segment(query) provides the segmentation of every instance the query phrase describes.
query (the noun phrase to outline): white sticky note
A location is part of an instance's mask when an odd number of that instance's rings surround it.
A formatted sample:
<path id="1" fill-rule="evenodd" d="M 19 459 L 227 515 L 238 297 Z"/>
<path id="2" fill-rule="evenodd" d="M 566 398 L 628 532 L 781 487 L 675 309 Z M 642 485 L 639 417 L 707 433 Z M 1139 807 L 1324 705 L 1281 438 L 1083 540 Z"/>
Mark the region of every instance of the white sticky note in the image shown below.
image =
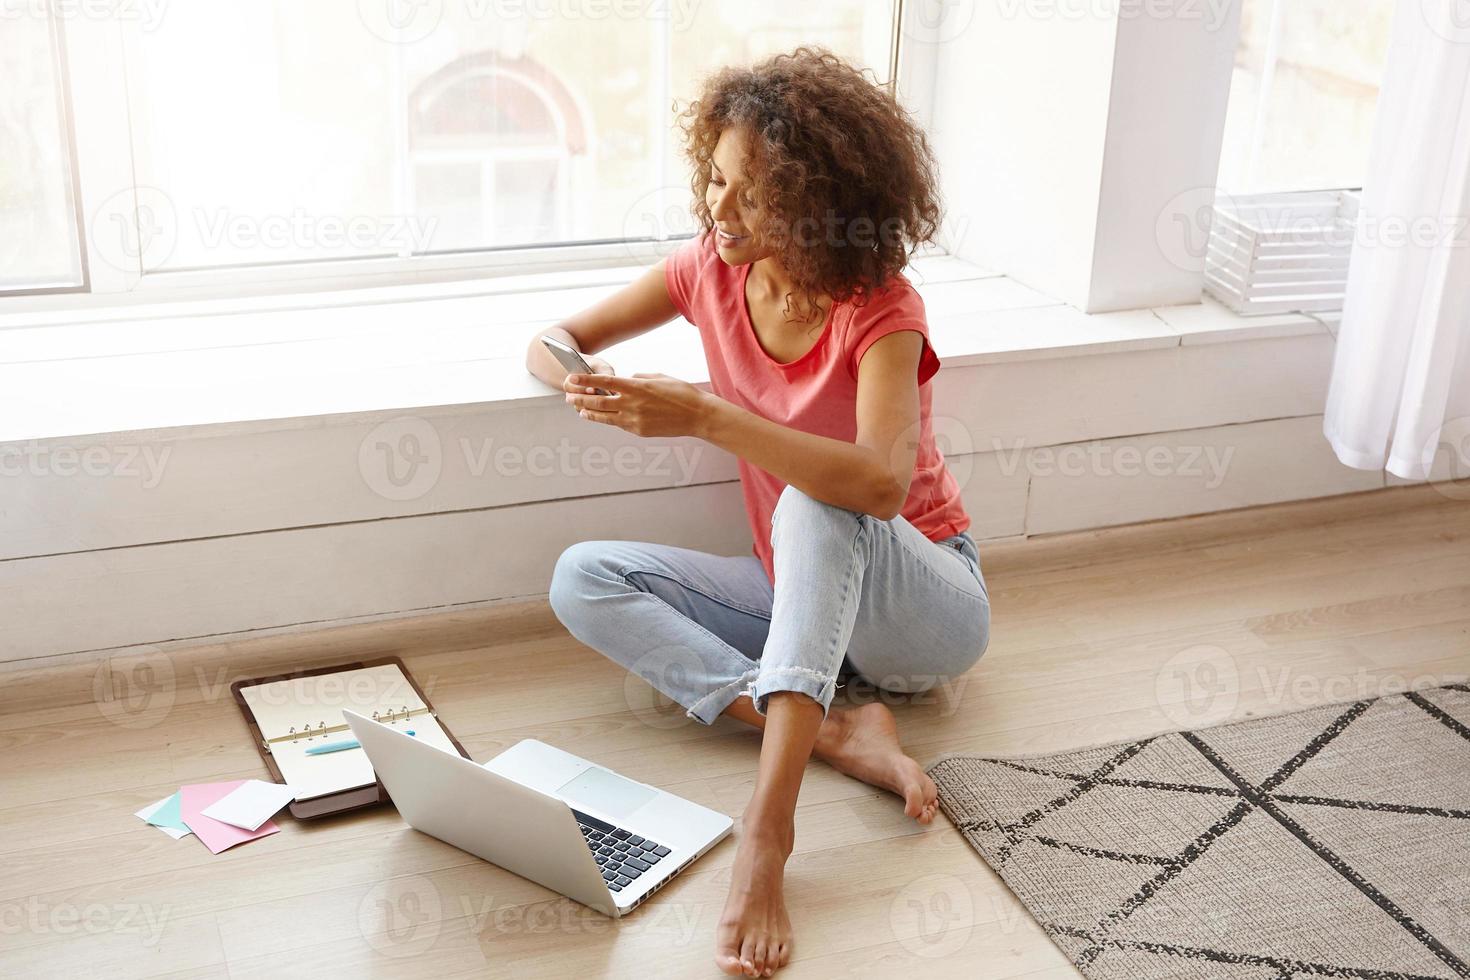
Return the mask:
<path id="1" fill-rule="evenodd" d="M 171 796 L 164 798 L 137 811 L 134 815 L 146 822 L 165 804 L 169 802 Z M 177 840 L 192 833 L 186 829 L 177 829 L 170 827 L 159 826 L 158 829 Z"/>
<path id="2" fill-rule="evenodd" d="M 231 792 L 201 811 L 203 815 L 245 830 L 254 831 L 295 798 L 289 786 L 257 780 L 248 780 Z"/>

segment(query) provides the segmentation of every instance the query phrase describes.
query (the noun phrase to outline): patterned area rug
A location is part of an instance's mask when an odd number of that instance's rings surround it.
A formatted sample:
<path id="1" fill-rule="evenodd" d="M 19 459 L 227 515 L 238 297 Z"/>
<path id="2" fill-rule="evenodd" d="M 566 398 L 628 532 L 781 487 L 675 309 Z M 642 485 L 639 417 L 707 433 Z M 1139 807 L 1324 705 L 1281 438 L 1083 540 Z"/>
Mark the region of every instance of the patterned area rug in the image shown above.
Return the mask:
<path id="1" fill-rule="evenodd" d="M 1470 977 L 1470 686 L 1453 685 L 1084 750 L 1014 759 L 948 758 L 931 769 L 945 811 L 1083 974 L 1096 980 L 1159 978 L 1263 980 L 1345 977 L 1385 980 Z"/>

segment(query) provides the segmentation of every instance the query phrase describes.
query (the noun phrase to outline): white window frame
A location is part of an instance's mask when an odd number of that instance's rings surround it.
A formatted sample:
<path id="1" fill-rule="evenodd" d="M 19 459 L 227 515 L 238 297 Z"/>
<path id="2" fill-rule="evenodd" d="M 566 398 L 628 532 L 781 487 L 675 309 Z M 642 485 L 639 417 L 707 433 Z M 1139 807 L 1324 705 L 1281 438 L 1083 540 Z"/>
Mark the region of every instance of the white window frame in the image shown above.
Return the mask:
<path id="1" fill-rule="evenodd" d="M 106 306 L 118 303 L 246 294 L 271 294 L 523 275 L 546 272 L 605 269 L 655 259 L 675 249 L 682 238 L 612 240 L 484 249 L 410 256 L 383 256 L 146 272 L 139 253 L 136 266 L 119 268 L 118 249 L 99 249 L 98 232 L 128 243 L 135 254 L 140 227 L 139 194 L 132 155 L 116 150 L 130 145 L 126 30 L 135 27 L 110 18 L 68 18 L 64 26 L 69 65 L 87 65 L 87 71 L 68 72 L 77 168 L 85 285 L 58 296 L 51 290 L 0 292 L 0 309 Z M 924 0 L 893 0 L 893 27 L 887 73 L 906 103 L 926 126 L 931 116 L 937 46 L 912 40 L 904 28 Z M 649 94 L 663 106 L 669 101 L 666 83 Z M 667 51 L 655 50 L 654 58 L 666 59 Z"/>
<path id="2" fill-rule="evenodd" d="M 50 38 L 50 53 L 57 78 L 56 102 L 60 115 L 58 132 L 63 145 L 60 152 L 68 168 L 65 185 L 67 200 L 71 210 L 66 219 L 75 225 L 77 270 L 78 283 L 56 281 L 48 285 L 37 285 L 21 288 L 0 288 L 0 301 L 11 296 L 75 296 L 88 294 L 90 283 L 87 248 L 87 229 L 81 195 L 81 181 L 74 139 L 73 95 L 69 77 L 70 54 L 64 21 L 48 8 L 46 25 Z"/>

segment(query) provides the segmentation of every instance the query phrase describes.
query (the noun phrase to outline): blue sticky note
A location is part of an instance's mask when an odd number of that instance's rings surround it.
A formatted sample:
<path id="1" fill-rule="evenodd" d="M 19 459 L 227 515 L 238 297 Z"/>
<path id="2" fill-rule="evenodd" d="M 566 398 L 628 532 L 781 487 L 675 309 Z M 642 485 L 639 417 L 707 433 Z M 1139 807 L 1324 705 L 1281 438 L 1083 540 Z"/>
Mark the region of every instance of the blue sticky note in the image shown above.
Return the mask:
<path id="1" fill-rule="evenodd" d="M 190 830 L 181 818 L 181 798 L 180 793 L 176 792 L 165 801 L 153 814 L 146 818 L 147 822 L 151 825 L 186 831 Z"/>

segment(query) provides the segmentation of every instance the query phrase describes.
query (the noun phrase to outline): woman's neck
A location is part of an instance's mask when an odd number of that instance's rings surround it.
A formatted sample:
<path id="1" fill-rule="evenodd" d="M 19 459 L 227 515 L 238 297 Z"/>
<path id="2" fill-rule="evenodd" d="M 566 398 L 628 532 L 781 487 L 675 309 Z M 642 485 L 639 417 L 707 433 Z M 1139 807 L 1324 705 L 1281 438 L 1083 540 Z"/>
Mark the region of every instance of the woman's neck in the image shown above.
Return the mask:
<path id="1" fill-rule="evenodd" d="M 791 296 L 791 312 L 798 319 L 804 321 L 823 316 L 831 299 L 823 295 L 814 298 L 815 310 L 806 306 L 805 298 L 797 294 L 796 286 L 793 279 L 781 266 L 773 255 L 754 261 L 746 286 L 758 301 L 780 304 L 785 309 L 786 297 Z"/>
<path id="2" fill-rule="evenodd" d="M 754 261 L 748 281 L 750 287 L 762 300 L 773 300 L 783 297 L 794 290 L 794 282 L 774 256 L 768 256 Z"/>

